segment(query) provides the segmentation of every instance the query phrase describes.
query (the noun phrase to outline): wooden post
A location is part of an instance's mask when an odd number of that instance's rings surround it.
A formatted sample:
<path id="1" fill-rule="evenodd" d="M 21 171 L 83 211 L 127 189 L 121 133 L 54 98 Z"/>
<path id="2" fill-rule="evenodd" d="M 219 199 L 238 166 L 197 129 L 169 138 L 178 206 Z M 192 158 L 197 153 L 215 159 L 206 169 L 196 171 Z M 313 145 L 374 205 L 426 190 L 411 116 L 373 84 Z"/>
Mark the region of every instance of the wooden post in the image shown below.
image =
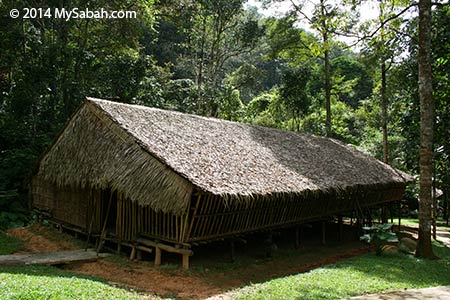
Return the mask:
<path id="1" fill-rule="evenodd" d="M 387 209 L 385 205 L 382 206 L 381 219 L 381 223 L 387 223 L 388 221 L 387 213 Z"/>
<path id="2" fill-rule="evenodd" d="M 187 254 L 183 254 L 182 257 L 182 263 L 183 269 L 188 270 L 189 268 L 189 255 Z"/>
<path id="3" fill-rule="evenodd" d="M 338 229 L 339 233 L 338 231 L 338 236 L 339 242 L 342 242 L 343 240 L 343 220 L 342 215 L 338 215 L 338 227 L 339 227 Z"/>
<path id="4" fill-rule="evenodd" d="M 393 206 L 391 202 L 389 206 L 390 212 L 391 223 L 394 223 L 393 208 Z"/>
<path id="5" fill-rule="evenodd" d="M 322 221 L 322 245 L 326 245 L 326 221 Z"/>
<path id="6" fill-rule="evenodd" d="M 161 264 L 161 249 L 159 247 L 155 247 L 155 260 L 154 262 L 155 266 L 160 266 Z"/>
<path id="7" fill-rule="evenodd" d="M 130 256 L 130 260 L 134 260 L 134 259 L 136 255 L 136 246 L 133 246 L 131 252 Z"/>

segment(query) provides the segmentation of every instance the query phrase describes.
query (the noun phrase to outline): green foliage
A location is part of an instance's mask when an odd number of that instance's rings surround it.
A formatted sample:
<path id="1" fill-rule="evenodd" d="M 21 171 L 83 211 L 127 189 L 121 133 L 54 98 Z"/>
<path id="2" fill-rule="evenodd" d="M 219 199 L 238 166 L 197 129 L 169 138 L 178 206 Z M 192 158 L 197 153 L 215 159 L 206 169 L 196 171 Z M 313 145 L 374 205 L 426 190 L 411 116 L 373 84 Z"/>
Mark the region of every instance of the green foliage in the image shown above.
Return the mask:
<path id="1" fill-rule="evenodd" d="M 367 99 L 371 96 L 373 85 L 373 80 L 367 72 L 367 68 L 360 62 L 350 55 L 337 56 L 332 60 L 331 65 L 332 72 L 335 77 L 339 77 L 341 80 L 334 80 L 334 89 L 336 94 L 340 101 L 344 102 L 354 108 L 358 107 L 361 101 Z"/>
<path id="2" fill-rule="evenodd" d="M 332 133 L 334 137 L 348 143 L 357 144 L 358 140 L 354 128 L 355 116 L 352 108 L 343 102 L 333 99 L 332 98 L 331 106 L 331 110 L 334 116 L 332 127 Z M 303 131 L 319 135 L 326 135 L 326 129 L 323 121 L 325 117 L 325 108 L 319 107 L 312 110 L 313 112 L 304 117 L 301 122 L 301 127 Z"/>
<path id="3" fill-rule="evenodd" d="M 0 192 L 16 191 L 17 195 L 7 201 L 0 197 L 0 227 L 21 226 L 25 221 L 24 212 L 28 205 L 28 185 L 38 159 L 44 150 L 48 147 L 67 120 L 86 96 L 95 96 L 125 102 L 132 102 L 137 95 L 146 93 L 140 89 L 147 86 L 141 85 L 149 67 L 147 57 L 140 52 L 141 48 L 142 26 L 151 32 L 155 12 L 152 1 L 96 1 L 88 6 L 92 9 L 101 8 L 108 10 L 135 10 L 138 18 L 114 20 L 90 19 L 72 19 L 68 21 L 55 18 L 29 19 L 2 17 L 0 21 L 0 84 Z M 7 1 L 0 2 L 0 15 L 7 16 L 12 8 L 20 9 L 31 6 L 23 1 Z M 69 10 L 75 7 L 81 9 L 87 6 L 85 1 L 66 2 L 64 7 Z M 48 1 L 40 2 L 39 7 L 55 7 L 55 3 Z"/>
<path id="4" fill-rule="evenodd" d="M 27 223 L 28 219 L 28 215 L 26 203 L 20 194 L 13 190 L 13 191 L 0 192 L 0 231 L 11 228 L 22 227 Z"/>
<path id="5" fill-rule="evenodd" d="M 371 244 L 375 247 L 375 251 L 377 255 L 381 255 L 383 252 L 387 243 L 392 242 L 398 242 L 398 239 L 395 233 L 394 234 L 391 230 L 393 224 L 385 224 L 375 225 L 368 227 L 362 227 L 367 233 L 360 237 L 361 240 Z"/>
<path id="6" fill-rule="evenodd" d="M 6 255 L 11 254 L 22 249 L 23 243 L 24 242 L 20 240 L 3 234 L 0 230 L 0 255 Z"/>
<path id="7" fill-rule="evenodd" d="M 315 299 L 346 299 L 353 296 L 364 294 L 416 288 L 424 288 L 450 284 L 450 279 L 447 275 L 450 270 L 448 262 L 450 255 L 450 250 L 440 243 L 434 243 L 434 252 L 443 259 L 437 260 L 428 260 L 418 259 L 412 256 L 399 253 L 387 253 L 382 257 L 372 254 L 368 254 L 331 265 L 315 269 L 309 272 L 283 277 L 252 285 L 236 291 L 238 299 Z"/>
<path id="8" fill-rule="evenodd" d="M 290 68 L 286 70 L 283 74 L 281 86 L 279 91 L 280 97 L 285 105 L 287 110 L 291 111 L 294 117 L 299 117 L 306 114 L 311 104 L 310 98 L 306 89 L 308 81 L 310 78 L 310 74 L 308 66 L 304 66 L 300 68 Z"/>
<path id="9" fill-rule="evenodd" d="M 240 95 L 239 90 L 228 88 L 222 93 L 222 98 L 220 102 L 218 117 L 224 119 L 232 121 L 240 121 L 243 119 L 245 111 L 244 110 L 244 106 L 240 99 Z"/>

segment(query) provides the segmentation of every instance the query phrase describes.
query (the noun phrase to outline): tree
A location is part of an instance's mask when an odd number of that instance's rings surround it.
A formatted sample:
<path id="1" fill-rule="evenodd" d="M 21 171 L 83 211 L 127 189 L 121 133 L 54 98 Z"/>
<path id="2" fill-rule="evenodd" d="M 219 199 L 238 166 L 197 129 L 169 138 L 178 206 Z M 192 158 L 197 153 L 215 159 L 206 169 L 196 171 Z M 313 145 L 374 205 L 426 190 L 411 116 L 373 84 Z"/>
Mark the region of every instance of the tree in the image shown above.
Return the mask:
<path id="1" fill-rule="evenodd" d="M 419 237 L 416 250 L 416 256 L 428 258 L 435 258 L 432 248 L 431 241 L 431 229 L 432 217 L 431 213 L 432 203 L 432 187 L 433 165 L 433 142 L 435 109 L 433 97 L 431 59 L 431 0 L 419 0 L 419 50 L 418 54 L 419 68 L 419 80 L 420 114 L 420 157 L 419 161 L 420 167 L 419 198 Z"/>
<path id="2" fill-rule="evenodd" d="M 152 0 L 114 2 L 101 0 L 89 4 L 92 9 L 102 7 L 106 10 L 133 10 L 137 12 L 137 18 L 114 20 L 80 18 L 67 20 L 55 18 L 14 18 L 6 17 L 11 9 L 20 9 L 31 6 L 28 1 L 0 0 L 0 14 L 5 17 L 0 18 L 0 108 L 0 191 L 16 191 L 16 199 L 8 203 L 11 210 L 16 210 L 16 200 L 25 208 L 28 202 L 28 184 L 38 157 L 52 141 L 65 122 L 86 96 L 103 97 L 120 101 L 129 102 L 136 96 L 140 87 L 139 82 L 144 74 L 143 69 L 140 40 L 142 27 L 151 28 L 154 14 Z M 88 2 L 80 1 L 64 2 L 64 7 L 68 10 L 75 8 L 85 8 Z M 60 7 L 61 1 L 43 1 L 38 4 L 44 7 Z"/>
<path id="3" fill-rule="evenodd" d="M 325 126 L 327 135 L 331 135 L 332 131 L 331 100 L 332 86 L 333 88 L 330 58 L 333 38 L 338 35 L 342 35 L 349 31 L 354 24 L 356 16 L 353 9 L 341 9 L 347 4 L 342 1 L 319 0 L 317 1 L 302 1 L 288 0 L 292 8 L 290 15 L 294 15 L 301 21 L 306 21 L 310 27 L 318 33 L 320 42 L 315 45 L 311 45 L 307 46 L 315 55 L 323 60 L 324 64 L 324 72 L 323 76 L 326 114 Z M 313 8 L 311 13 L 307 13 L 306 7 L 308 3 L 313 4 Z"/>
<path id="4" fill-rule="evenodd" d="M 202 0 L 200 1 L 188 1 L 191 8 L 190 20 L 185 29 L 187 54 L 184 58 L 187 66 L 194 71 L 192 76 L 197 86 L 198 102 L 197 113 L 216 117 L 220 103 L 220 96 L 225 88 L 222 81 L 225 76 L 225 71 L 227 64 L 231 59 L 250 52 L 257 46 L 257 42 L 263 33 L 259 26 L 257 17 L 251 12 L 243 11 L 243 0 Z"/>

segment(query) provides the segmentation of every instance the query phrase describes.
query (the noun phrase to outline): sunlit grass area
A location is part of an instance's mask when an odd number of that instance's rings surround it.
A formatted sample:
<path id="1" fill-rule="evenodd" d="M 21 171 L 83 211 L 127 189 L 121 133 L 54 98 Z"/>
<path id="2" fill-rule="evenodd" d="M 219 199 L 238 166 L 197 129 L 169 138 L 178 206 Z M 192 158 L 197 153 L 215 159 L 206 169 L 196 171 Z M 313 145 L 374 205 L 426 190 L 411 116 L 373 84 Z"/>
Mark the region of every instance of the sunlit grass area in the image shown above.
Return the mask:
<path id="1" fill-rule="evenodd" d="M 419 223 L 419 220 L 416 218 L 402 218 L 401 221 L 401 225 L 412 227 L 418 227 Z M 448 227 L 446 224 L 446 220 L 443 220 L 445 219 L 438 217 L 436 223 L 437 225 L 443 227 Z M 395 223 L 393 224 L 397 224 L 399 223 Z"/>
<path id="2" fill-rule="evenodd" d="M 111 286 L 97 278 L 77 275 L 75 275 L 53 267 L 37 266 L 21 266 L 19 267 L 0 267 L 0 299 L 6 300 L 8 299 L 35 300 L 44 299 L 48 300 L 71 299 L 142 299 L 142 296 L 135 292 L 124 289 Z"/>
<path id="3" fill-rule="evenodd" d="M 362 294 L 414 288 L 420 288 L 450 284 L 450 265 L 449 261 L 450 255 L 450 250 L 439 243 L 434 243 L 435 253 L 442 259 L 434 261 L 419 259 L 412 256 L 399 253 L 384 253 L 381 257 L 371 253 L 335 264 L 315 269 L 309 272 L 272 280 L 267 282 L 246 287 L 239 291 L 237 295 L 237 299 L 340 299 Z"/>

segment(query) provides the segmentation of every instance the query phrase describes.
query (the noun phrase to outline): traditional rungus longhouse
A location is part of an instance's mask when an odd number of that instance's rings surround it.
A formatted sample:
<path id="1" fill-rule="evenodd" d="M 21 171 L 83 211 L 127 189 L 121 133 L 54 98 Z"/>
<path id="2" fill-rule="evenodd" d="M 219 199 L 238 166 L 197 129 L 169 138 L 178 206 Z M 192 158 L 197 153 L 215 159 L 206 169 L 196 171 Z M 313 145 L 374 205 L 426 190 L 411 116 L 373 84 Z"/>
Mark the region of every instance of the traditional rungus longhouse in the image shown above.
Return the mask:
<path id="1" fill-rule="evenodd" d="M 334 139 L 314 136 L 134 105 L 122 104 L 98 99 L 88 98 L 75 113 L 49 150 L 43 155 L 32 183 L 33 206 L 48 213 L 58 223 L 69 225 L 86 233 L 112 239 L 120 244 L 154 247 L 158 257 L 160 249 L 178 252 L 186 256 L 192 254 L 189 249 L 193 243 L 216 240 L 261 230 L 272 229 L 322 219 L 331 215 L 399 200 L 401 199 L 409 176 Z"/>

